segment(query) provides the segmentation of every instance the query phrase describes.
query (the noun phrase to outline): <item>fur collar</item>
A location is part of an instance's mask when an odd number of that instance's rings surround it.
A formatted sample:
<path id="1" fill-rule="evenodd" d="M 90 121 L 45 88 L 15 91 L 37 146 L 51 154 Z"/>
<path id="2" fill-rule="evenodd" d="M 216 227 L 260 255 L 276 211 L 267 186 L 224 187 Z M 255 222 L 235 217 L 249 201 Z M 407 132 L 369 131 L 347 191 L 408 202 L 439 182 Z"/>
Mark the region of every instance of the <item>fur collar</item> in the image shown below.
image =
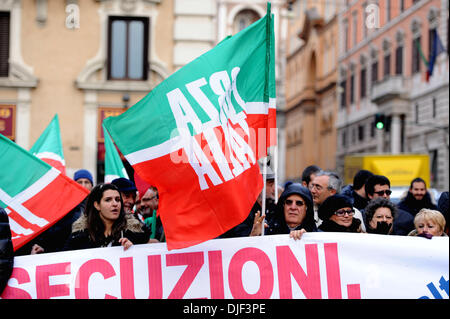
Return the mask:
<path id="1" fill-rule="evenodd" d="M 144 232 L 141 224 L 133 215 L 127 214 L 126 213 L 126 218 L 127 222 L 126 229 L 127 230 L 134 232 Z M 72 230 L 73 234 L 75 232 L 87 230 L 87 217 L 83 212 L 80 217 L 72 224 Z"/>

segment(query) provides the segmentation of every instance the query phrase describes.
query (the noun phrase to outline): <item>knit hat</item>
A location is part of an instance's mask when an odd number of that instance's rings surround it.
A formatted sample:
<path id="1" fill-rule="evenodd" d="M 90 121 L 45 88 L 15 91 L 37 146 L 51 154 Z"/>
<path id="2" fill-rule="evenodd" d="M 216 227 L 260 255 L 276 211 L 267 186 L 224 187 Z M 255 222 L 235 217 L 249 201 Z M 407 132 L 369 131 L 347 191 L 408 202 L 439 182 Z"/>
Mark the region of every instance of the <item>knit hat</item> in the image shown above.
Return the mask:
<path id="1" fill-rule="evenodd" d="M 352 202 L 350 198 L 346 196 L 339 194 L 335 194 L 325 199 L 325 200 L 320 206 L 318 210 L 318 215 L 320 219 L 324 220 L 328 220 L 333 214 L 333 213 L 342 208 L 348 207 L 352 208 Z"/>
<path id="2" fill-rule="evenodd" d="M 92 174 L 87 170 L 85 169 L 80 169 L 74 173 L 74 181 L 76 181 L 81 178 L 85 178 L 89 180 L 90 181 L 92 185 L 94 185 L 93 180 Z"/>
<path id="3" fill-rule="evenodd" d="M 137 191 L 137 189 L 133 181 L 130 180 L 122 177 L 118 178 L 117 178 L 111 181 L 111 184 L 113 184 L 118 187 L 119 191 L 124 193 L 127 192 L 133 192 Z"/>

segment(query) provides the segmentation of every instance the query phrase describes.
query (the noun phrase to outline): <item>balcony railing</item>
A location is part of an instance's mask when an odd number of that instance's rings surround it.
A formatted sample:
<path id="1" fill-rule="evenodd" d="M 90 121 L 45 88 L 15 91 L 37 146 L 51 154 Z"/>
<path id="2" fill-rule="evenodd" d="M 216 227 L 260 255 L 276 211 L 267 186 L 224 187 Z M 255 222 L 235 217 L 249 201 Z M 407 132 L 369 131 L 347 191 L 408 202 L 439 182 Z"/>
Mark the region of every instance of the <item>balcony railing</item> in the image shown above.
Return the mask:
<path id="1" fill-rule="evenodd" d="M 401 76 L 390 76 L 383 80 L 375 83 L 372 87 L 371 96 L 371 101 L 374 103 L 379 104 L 391 99 L 401 97 L 405 98 L 407 94 L 407 89 L 405 85 L 405 79 Z"/>

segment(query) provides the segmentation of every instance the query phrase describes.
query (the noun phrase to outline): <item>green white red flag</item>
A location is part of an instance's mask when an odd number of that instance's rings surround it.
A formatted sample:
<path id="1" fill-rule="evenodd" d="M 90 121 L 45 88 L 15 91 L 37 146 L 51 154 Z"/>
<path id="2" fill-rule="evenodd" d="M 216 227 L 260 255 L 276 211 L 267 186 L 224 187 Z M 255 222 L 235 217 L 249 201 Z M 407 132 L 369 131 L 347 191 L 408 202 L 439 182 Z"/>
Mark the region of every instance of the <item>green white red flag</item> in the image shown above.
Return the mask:
<path id="1" fill-rule="evenodd" d="M 35 143 L 30 150 L 31 153 L 45 162 L 59 170 L 61 172 L 65 174 L 65 163 L 63 151 L 62 142 L 59 123 L 58 114 L 55 114 L 52 120 Z"/>
<path id="2" fill-rule="evenodd" d="M 129 179 L 127 172 L 123 164 L 119 154 L 107 130 L 103 126 L 105 149 L 105 173 L 104 182 L 109 183 L 113 180 L 117 178 L 121 177 Z"/>
<path id="3" fill-rule="evenodd" d="M 217 237 L 241 222 L 247 217 L 263 185 L 257 160 L 267 155 L 267 147 L 276 145 L 275 68 L 273 19 L 270 13 L 270 2 L 267 15 L 237 34 L 222 41 L 217 46 L 174 73 L 123 114 L 105 119 L 104 125 L 120 150 L 141 178 L 158 188 L 159 198 L 158 211 L 162 221 L 169 249 L 187 247 Z"/>
<path id="4" fill-rule="evenodd" d="M 51 226 L 82 201 L 89 194 L 87 190 L 58 170 L 33 155 L 4 136 L 0 134 L 0 166 L 4 168 L 0 170 L 0 206 L 5 209 L 8 214 L 14 249 L 16 250 Z"/>

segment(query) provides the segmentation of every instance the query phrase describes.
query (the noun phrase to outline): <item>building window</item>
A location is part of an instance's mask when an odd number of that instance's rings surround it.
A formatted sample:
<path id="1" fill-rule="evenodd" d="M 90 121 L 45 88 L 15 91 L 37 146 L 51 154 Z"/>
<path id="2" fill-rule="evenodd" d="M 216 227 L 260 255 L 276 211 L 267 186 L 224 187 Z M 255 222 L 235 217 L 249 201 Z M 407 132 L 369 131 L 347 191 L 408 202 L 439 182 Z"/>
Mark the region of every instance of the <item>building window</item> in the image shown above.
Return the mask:
<path id="1" fill-rule="evenodd" d="M 386 0 L 386 22 L 389 22 L 391 19 L 391 2 L 390 0 Z"/>
<path id="2" fill-rule="evenodd" d="M 421 60 L 420 53 L 420 46 L 421 38 L 420 36 L 418 37 L 413 39 L 412 48 L 412 74 L 420 72 L 420 58 Z"/>
<path id="3" fill-rule="evenodd" d="M 354 11 L 352 14 L 352 46 L 355 46 L 357 42 L 357 31 L 358 25 L 357 20 L 357 11 Z"/>
<path id="4" fill-rule="evenodd" d="M 390 73 L 390 59 L 391 57 L 390 53 L 387 53 L 384 57 L 384 78 L 385 78 L 389 77 Z"/>
<path id="5" fill-rule="evenodd" d="M 398 75 L 402 75 L 403 73 L 403 46 L 398 46 L 396 49 L 395 56 L 396 54 L 395 69 L 395 74 Z"/>
<path id="6" fill-rule="evenodd" d="M 358 140 L 361 141 L 359 142 L 364 141 L 364 125 L 359 125 L 358 128 Z"/>
<path id="7" fill-rule="evenodd" d="M 419 105 L 417 104 L 415 104 L 415 122 L 416 124 L 419 123 Z"/>
<path id="8" fill-rule="evenodd" d="M 372 62 L 371 69 L 371 83 L 372 85 L 378 81 L 378 61 L 376 60 Z"/>
<path id="9" fill-rule="evenodd" d="M 350 77 L 350 104 L 353 104 L 354 102 L 354 73 L 352 73 Z"/>
<path id="10" fill-rule="evenodd" d="M 149 19 L 136 17 L 109 17 L 109 34 L 108 57 L 108 79 L 113 80 L 147 80 L 148 74 L 148 47 Z"/>
<path id="11" fill-rule="evenodd" d="M 405 8 L 405 5 L 404 0 L 400 0 L 400 12 L 403 12 Z"/>
<path id="12" fill-rule="evenodd" d="M 9 48 L 10 26 L 10 12 L 0 12 L 0 77 L 8 77 L 9 69 L 9 62 L 8 64 L 9 56 Z"/>
<path id="13" fill-rule="evenodd" d="M 347 87 L 346 81 L 345 79 L 341 81 L 340 88 L 340 103 L 341 109 L 345 108 L 346 107 L 346 103 Z"/>
<path id="14" fill-rule="evenodd" d="M 436 97 L 433 97 L 432 100 L 432 118 L 436 118 L 437 112 L 437 104 Z"/>
<path id="15" fill-rule="evenodd" d="M 250 25 L 255 22 L 260 18 L 258 14 L 254 11 L 250 9 L 245 9 L 238 13 L 235 18 L 233 27 L 234 29 L 234 33 L 237 33 L 241 31 Z"/>
<path id="16" fill-rule="evenodd" d="M 360 74 L 360 97 L 363 98 L 366 96 L 366 69 L 365 67 L 361 69 Z"/>
<path id="17" fill-rule="evenodd" d="M 348 33 L 349 29 L 348 24 L 348 20 L 344 20 L 343 27 L 343 46 L 344 52 L 347 52 L 349 49 Z"/>
<path id="18" fill-rule="evenodd" d="M 346 131 L 343 131 L 341 136 L 342 138 L 342 146 L 345 147 L 346 145 L 346 139 L 347 139 L 346 135 Z"/>

